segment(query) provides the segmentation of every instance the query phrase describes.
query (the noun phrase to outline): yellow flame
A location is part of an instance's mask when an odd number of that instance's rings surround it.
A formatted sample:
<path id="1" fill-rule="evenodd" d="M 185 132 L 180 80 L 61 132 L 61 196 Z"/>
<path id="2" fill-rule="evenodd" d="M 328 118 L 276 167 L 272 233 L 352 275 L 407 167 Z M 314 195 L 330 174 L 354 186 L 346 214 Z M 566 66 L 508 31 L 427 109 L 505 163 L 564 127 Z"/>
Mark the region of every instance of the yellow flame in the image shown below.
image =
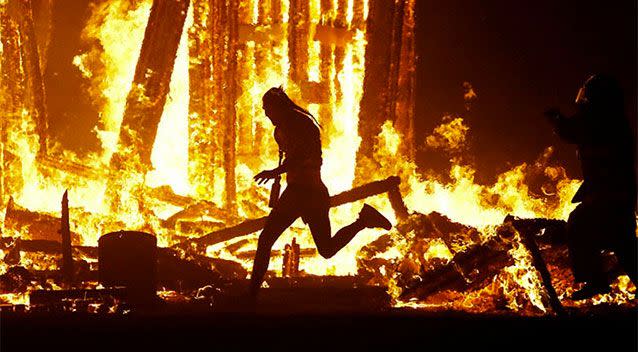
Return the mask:
<path id="1" fill-rule="evenodd" d="M 171 76 L 170 91 L 164 107 L 162 117 L 159 123 L 151 158 L 154 169 L 147 174 L 146 183 L 150 188 L 169 184 L 175 193 L 185 195 L 189 193 L 190 187 L 188 180 L 188 124 L 189 84 L 188 30 L 193 22 L 193 11 L 191 6 L 186 19 L 178 49 L 175 65 Z"/>

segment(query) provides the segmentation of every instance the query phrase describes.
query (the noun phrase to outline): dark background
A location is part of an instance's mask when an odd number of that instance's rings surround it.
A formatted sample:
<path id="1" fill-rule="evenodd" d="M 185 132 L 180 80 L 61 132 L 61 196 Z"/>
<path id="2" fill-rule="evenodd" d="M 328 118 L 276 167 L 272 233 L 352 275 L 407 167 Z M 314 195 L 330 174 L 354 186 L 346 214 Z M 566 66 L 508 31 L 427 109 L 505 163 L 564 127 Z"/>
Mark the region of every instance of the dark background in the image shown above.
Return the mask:
<path id="1" fill-rule="evenodd" d="M 527 1 L 495 0 L 479 1 L 457 0 L 436 1 L 418 0 L 416 5 L 418 66 L 417 71 L 417 143 L 421 143 L 446 113 L 457 113 L 465 117 L 470 129 L 470 143 L 479 180 L 490 182 L 496 174 L 524 161 L 533 162 L 546 146 L 556 145 L 555 159 L 566 167 L 570 176 L 578 177 L 580 173 L 574 147 L 560 141 L 541 114 L 548 106 L 560 106 L 567 114 L 579 87 L 590 74 L 596 72 L 607 72 L 619 79 L 625 91 L 627 112 L 635 127 L 636 115 L 636 2 L 632 0 L 606 1 L 575 1 L 543 0 Z M 470 111 L 465 114 L 462 85 L 464 81 L 471 82 L 478 96 Z M 421 152 L 417 157 L 422 167 L 443 169 L 445 165 Z"/>

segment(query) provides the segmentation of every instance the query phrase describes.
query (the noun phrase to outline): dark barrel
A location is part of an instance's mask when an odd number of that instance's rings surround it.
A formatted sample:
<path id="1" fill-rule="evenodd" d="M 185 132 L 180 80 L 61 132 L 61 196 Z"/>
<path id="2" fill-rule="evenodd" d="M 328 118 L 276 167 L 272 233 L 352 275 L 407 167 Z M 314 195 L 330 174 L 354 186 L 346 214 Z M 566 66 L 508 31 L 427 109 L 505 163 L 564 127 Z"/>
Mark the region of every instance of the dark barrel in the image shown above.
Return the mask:
<path id="1" fill-rule="evenodd" d="M 133 299 L 141 299 L 155 295 L 157 276 L 157 242 L 156 237 L 148 233 L 131 231 L 120 231 L 103 235 L 98 242 L 99 280 L 101 284 L 107 287 L 122 286 L 127 287 L 129 293 Z"/>

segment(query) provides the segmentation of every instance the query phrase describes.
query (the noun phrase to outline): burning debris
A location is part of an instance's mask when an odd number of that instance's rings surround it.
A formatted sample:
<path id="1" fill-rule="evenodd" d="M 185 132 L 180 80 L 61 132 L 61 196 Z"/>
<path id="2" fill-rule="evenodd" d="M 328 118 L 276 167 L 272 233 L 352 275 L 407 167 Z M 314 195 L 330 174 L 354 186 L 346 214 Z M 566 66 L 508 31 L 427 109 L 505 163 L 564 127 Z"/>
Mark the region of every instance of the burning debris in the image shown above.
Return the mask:
<path id="1" fill-rule="evenodd" d="M 453 160 L 447 180 L 419 170 L 414 162 L 417 147 L 414 125 L 415 72 L 413 0 L 381 2 L 364 0 L 314 1 L 118 0 L 93 3 L 80 38 L 85 45 L 72 62 L 88 91 L 85 98 L 96 112 L 93 133 L 99 147 L 90 153 L 67 150 L 51 132 L 43 78 L 50 36 L 37 36 L 34 27 L 51 20 L 37 11 L 52 11 L 49 1 L 36 8 L 30 0 L 0 1 L 0 110 L 4 117 L 0 131 L 0 203 L 4 211 L 0 255 L 0 301 L 24 308 L 123 314 L 132 308 L 125 302 L 136 287 L 167 301 L 199 303 L 219 309 L 237 306 L 268 209 L 268 188 L 255 186 L 251 179 L 259 169 L 277 164 L 276 145 L 267 137 L 273 130 L 263 122 L 259 97 L 270 87 L 281 85 L 320 120 L 325 163 L 321 171 L 329 181 L 331 218 L 339 227 L 355 216 L 364 199 L 387 216 L 395 226 L 390 232 L 368 229 L 329 262 L 319 256 L 306 228 L 296 225 L 275 246 L 272 254 L 284 264 L 268 273 L 268 302 L 301 303 L 294 295 L 308 295 L 315 307 L 325 303 L 316 300 L 327 297 L 337 305 L 377 310 L 395 306 L 529 314 L 558 314 L 573 283 L 564 254 L 565 218 L 573 207 L 569 202 L 580 182 L 568 178 L 560 165 L 550 165 L 551 148 L 533 165 L 523 164 L 498 176 L 497 182 L 490 186 L 475 183 L 473 167 L 466 161 L 468 128 L 460 116 L 448 117 L 424 140 L 426 145 Z M 611 294 L 585 302 L 584 306 L 601 303 L 635 305 L 635 287 L 621 277 Z M 469 82 L 464 85 L 467 108 L 478 97 Z M 542 178 L 542 192 L 530 191 L 531 175 Z M 137 244 L 149 252 L 134 252 Z M 148 266 L 137 266 L 143 258 Z"/>

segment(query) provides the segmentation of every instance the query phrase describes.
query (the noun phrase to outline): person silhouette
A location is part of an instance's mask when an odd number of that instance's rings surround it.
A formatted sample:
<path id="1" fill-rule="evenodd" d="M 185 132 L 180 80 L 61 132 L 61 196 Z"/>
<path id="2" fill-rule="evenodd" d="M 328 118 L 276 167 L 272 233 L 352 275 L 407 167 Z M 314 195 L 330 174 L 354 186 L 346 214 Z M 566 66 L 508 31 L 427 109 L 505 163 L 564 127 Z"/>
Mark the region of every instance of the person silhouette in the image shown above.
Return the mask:
<path id="1" fill-rule="evenodd" d="M 312 114 L 292 101 L 281 87 L 272 87 L 263 96 L 262 101 L 265 114 L 275 126 L 274 137 L 279 147 L 283 160 L 276 169 L 260 171 L 254 178 L 258 184 L 263 184 L 286 172 L 287 185 L 280 197 L 275 203 L 259 236 L 258 245 L 254 260 L 249 291 L 251 296 L 256 296 L 262 283 L 270 261 L 271 248 L 282 233 L 299 217 L 308 225 L 319 254 L 325 258 L 329 258 L 333 256 L 353 239 L 356 234 L 365 228 L 381 228 L 389 230 L 392 226 L 388 219 L 371 206 L 365 203 L 355 222 L 342 228 L 332 237 L 329 215 L 330 197 L 327 189 L 321 178 L 322 155 L 319 125 Z"/>
<path id="2" fill-rule="evenodd" d="M 575 300 L 587 299 L 597 294 L 610 292 L 609 278 L 603 266 L 601 251 L 605 249 L 611 249 L 628 276 L 636 285 L 637 262 L 636 255 L 638 248 L 636 234 L 636 172 L 635 157 L 636 147 L 635 138 L 624 112 L 623 95 L 619 83 L 613 78 L 599 73 L 588 78 L 578 92 L 576 100 L 577 113 L 573 116 L 567 118 L 556 108 L 548 109 L 545 114 L 553 125 L 556 132 L 563 140 L 576 145 L 584 181 L 571 201 L 579 204 L 569 215 L 567 229 L 568 249 L 575 281 L 584 284 L 583 288 L 574 292 L 571 298 Z"/>

